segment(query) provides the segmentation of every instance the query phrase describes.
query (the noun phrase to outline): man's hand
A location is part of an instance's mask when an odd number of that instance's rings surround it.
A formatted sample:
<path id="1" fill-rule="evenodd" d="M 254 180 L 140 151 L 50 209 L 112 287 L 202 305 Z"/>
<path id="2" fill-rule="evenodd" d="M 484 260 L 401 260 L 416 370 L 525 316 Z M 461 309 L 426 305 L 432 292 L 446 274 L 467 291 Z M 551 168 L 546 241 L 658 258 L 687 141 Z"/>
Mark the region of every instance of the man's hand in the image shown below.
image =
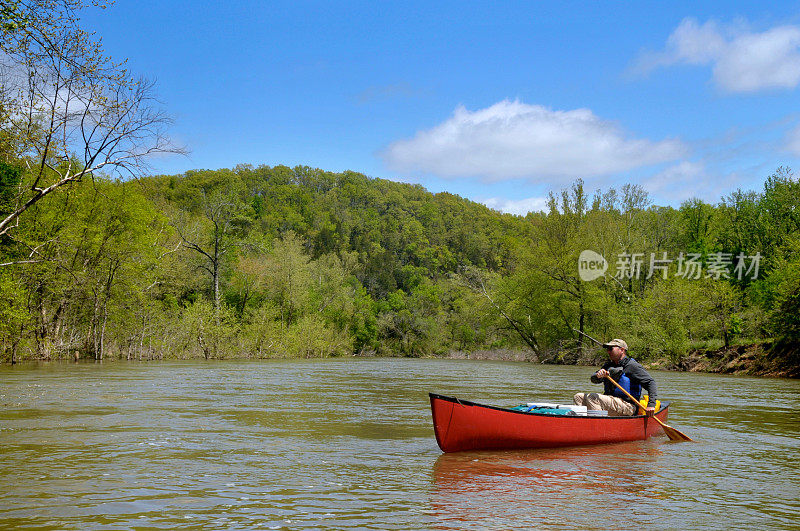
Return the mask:
<path id="1" fill-rule="evenodd" d="M 609 372 L 608 371 L 604 369 L 601 369 L 596 372 L 596 376 L 600 379 L 603 379 L 609 376 Z"/>
<path id="2" fill-rule="evenodd" d="M 653 416 L 655 412 L 655 407 L 648 407 L 645 409 L 647 417 L 648 416 Z"/>

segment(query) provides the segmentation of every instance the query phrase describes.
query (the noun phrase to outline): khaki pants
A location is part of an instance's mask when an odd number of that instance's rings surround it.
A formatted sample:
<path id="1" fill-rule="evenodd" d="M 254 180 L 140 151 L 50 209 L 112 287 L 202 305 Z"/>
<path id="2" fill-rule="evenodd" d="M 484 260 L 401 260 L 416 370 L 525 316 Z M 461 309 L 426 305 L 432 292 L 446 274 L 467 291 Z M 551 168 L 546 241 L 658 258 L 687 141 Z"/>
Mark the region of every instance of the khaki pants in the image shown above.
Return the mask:
<path id="1" fill-rule="evenodd" d="M 631 416 L 637 413 L 638 408 L 629 402 L 620 398 L 609 395 L 594 393 L 576 393 L 573 400 L 575 405 L 584 405 L 590 410 L 607 410 L 610 416 Z"/>

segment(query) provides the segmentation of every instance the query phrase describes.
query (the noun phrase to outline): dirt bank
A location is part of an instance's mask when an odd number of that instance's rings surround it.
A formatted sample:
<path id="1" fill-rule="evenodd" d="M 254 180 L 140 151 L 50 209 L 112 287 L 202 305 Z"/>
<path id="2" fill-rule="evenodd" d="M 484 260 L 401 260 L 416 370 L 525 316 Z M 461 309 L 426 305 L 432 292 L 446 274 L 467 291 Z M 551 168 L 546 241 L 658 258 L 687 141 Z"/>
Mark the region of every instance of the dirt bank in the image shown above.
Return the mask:
<path id="1" fill-rule="evenodd" d="M 519 361 L 538 362 L 539 360 L 533 351 L 523 350 L 497 349 L 499 350 L 458 351 L 451 351 L 445 356 L 450 359 L 465 359 L 484 360 L 507 361 Z"/>
<path id="2" fill-rule="evenodd" d="M 800 378 L 800 352 L 774 346 L 770 344 L 749 344 L 713 350 L 692 350 L 677 361 L 666 359 L 646 361 L 642 364 L 648 368 L 665 370 L 777 377 Z M 524 361 L 548 364 L 571 365 L 601 365 L 606 358 L 594 353 L 581 355 L 576 353 L 562 351 L 539 357 L 531 351 L 521 350 L 483 350 L 471 352 L 451 351 L 446 357 L 456 359 L 475 359 L 505 361 Z"/>
<path id="3" fill-rule="evenodd" d="M 678 362 L 664 361 L 646 364 L 650 367 L 670 370 L 763 376 L 796 378 L 800 377 L 800 366 L 797 362 L 797 352 L 789 351 L 767 344 L 749 344 L 714 350 L 694 350 L 685 355 Z"/>

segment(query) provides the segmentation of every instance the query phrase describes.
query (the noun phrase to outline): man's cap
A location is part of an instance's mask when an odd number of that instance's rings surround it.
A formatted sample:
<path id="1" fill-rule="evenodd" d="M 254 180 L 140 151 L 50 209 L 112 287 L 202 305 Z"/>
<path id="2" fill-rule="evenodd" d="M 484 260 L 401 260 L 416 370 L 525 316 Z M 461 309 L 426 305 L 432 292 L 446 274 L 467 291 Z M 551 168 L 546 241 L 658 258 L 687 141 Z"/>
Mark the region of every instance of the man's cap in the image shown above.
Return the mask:
<path id="1" fill-rule="evenodd" d="M 626 342 L 624 340 L 620 339 L 612 339 L 611 341 L 607 342 L 602 345 L 605 348 L 617 346 L 625 350 L 626 351 L 628 350 L 628 346 Z"/>

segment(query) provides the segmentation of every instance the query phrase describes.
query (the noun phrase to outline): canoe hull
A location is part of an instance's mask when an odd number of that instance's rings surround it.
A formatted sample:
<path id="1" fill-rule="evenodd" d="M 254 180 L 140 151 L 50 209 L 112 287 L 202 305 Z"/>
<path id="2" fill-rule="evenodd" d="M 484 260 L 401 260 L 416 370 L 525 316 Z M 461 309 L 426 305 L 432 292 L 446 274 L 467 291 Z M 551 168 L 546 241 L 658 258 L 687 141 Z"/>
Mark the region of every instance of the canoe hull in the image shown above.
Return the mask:
<path id="1" fill-rule="evenodd" d="M 451 397 L 429 393 L 436 439 L 441 450 L 446 453 L 462 451 L 501 449 L 545 448 L 613 443 L 627 441 L 643 440 L 664 431 L 659 424 L 646 416 L 618 417 L 573 416 L 526 413 L 498 407 L 484 405 Z M 667 420 L 668 404 L 664 404 L 656 415 L 663 423 Z"/>

